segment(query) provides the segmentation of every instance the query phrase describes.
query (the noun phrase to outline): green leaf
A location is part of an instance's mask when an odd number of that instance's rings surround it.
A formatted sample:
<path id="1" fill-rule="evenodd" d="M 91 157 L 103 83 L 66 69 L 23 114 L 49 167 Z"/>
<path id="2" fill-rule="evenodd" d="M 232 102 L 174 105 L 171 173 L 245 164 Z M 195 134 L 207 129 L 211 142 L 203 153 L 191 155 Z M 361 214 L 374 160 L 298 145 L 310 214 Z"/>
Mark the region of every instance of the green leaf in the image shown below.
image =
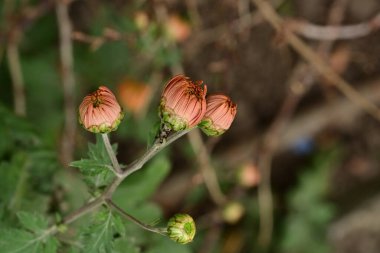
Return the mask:
<path id="1" fill-rule="evenodd" d="M 48 224 L 46 219 L 42 216 L 41 215 L 33 214 L 25 212 L 18 212 L 17 215 L 19 220 L 23 227 L 30 231 L 37 232 L 35 233 L 40 233 L 47 228 Z"/>
<path id="2" fill-rule="evenodd" d="M 81 172 L 85 175 L 92 176 L 94 176 L 101 173 L 104 170 L 109 170 L 110 166 L 109 164 L 104 164 L 98 161 L 90 159 L 82 159 L 78 161 L 74 161 L 70 163 L 70 166 L 79 168 Z"/>
<path id="3" fill-rule="evenodd" d="M 83 252 L 90 253 L 105 253 L 112 252 L 113 246 L 114 235 L 118 233 L 121 235 L 125 234 L 122 224 L 121 220 L 116 216 L 109 210 L 102 210 L 94 215 L 92 225 L 86 228 L 83 234 L 83 245 L 85 245 Z"/>
<path id="4" fill-rule="evenodd" d="M 23 118 L 15 116 L 13 113 L 0 104 L 0 159 L 8 152 L 12 152 L 15 148 L 19 149 L 24 148 L 22 149 L 34 148 L 39 141 L 39 140 L 32 126 Z"/>
<path id="5" fill-rule="evenodd" d="M 334 216 L 334 206 L 326 200 L 326 195 L 328 188 L 328 184 L 332 166 L 340 159 L 339 149 L 331 152 L 324 152 L 320 155 L 316 156 L 312 164 L 301 176 L 299 185 L 290 196 L 289 201 L 289 213 L 285 221 L 285 228 L 283 237 L 280 246 L 282 252 L 305 252 L 316 253 L 329 252 L 329 245 L 326 238 L 326 234 L 327 226 Z"/>
<path id="6" fill-rule="evenodd" d="M 0 252 L 15 253 L 38 253 L 40 246 L 40 240 L 37 240 L 33 234 L 26 231 L 14 229 L 9 229 L 0 231 Z"/>
<path id="7" fill-rule="evenodd" d="M 140 253 L 141 251 L 139 247 L 135 245 L 133 241 L 128 239 L 129 238 L 120 238 L 114 241 L 114 248 L 112 252 L 113 253 Z"/>
<path id="8" fill-rule="evenodd" d="M 106 149 L 104 145 L 103 141 L 100 135 L 97 135 L 96 142 L 95 144 L 89 142 L 89 149 L 88 154 L 89 158 L 76 161 L 70 163 L 70 166 L 76 167 L 80 170 L 84 177 L 85 182 L 88 184 L 91 189 L 96 189 L 107 185 L 113 180 L 114 174 L 112 171 L 112 167 L 111 162 Z M 117 145 L 113 145 L 114 152 L 116 153 Z"/>
<path id="9" fill-rule="evenodd" d="M 89 148 L 88 155 L 90 159 L 101 162 L 105 164 L 111 164 L 111 162 L 106 149 L 104 143 L 100 134 L 97 134 L 96 137 L 96 142 L 95 144 L 91 143 L 88 144 Z M 117 144 L 113 144 L 112 147 L 115 153 L 116 153 L 117 148 Z"/>
<path id="10" fill-rule="evenodd" d="M 33 214 L 24 212 L 20 212 L 17 214 L 21 224 L 25 230 L 19 229 L 9 228 L 0 230 L 0 252 L 13 253 L 53 253 L 57 252 L 58 245 L 58 241 L 51 235 L 51 231 L 48 229 L 48 225 L 46 219 L 42 216 L 37 214 Z"/>
<path id="11" fill-rule="evenodd" d="M 8 162 L 4 162 L 0 163 L 0 169 L 1 173 L 0 182 L 0 193 L 1 191 L 0 200 L 2 203 L 6 203 L 13 208 L 16 202 L 19 203 L 19 197 L 22 191 L 25 186 L 25 182 L 28 176 L 27 169 L 27 158 L 26 154 L 22 152 L 19 152 L 12 156 L 12 159 Z M 9 202 L 14 202 L 10 205 Z"/>

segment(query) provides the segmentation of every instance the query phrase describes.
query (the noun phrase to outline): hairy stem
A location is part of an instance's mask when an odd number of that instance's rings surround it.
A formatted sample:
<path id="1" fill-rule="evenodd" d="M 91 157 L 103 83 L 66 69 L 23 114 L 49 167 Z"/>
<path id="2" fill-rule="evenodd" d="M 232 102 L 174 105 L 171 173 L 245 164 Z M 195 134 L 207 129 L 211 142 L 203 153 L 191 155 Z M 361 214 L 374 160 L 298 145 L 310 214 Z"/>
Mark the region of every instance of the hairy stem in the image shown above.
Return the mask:
<path id="1" fill-rule="evenodd" d="M 156 141 L 154 145 L 146 151 L 146 153 L 140 158 L 128 166 L 126 170 L 120 174 L 120 176 L 115 178 L 112 182 L 100 196 L 82 206 L 82 207 L 74 211 L 65 217 L 64 218 L 62 224 L 67 225 L 71 223 L 80 218 L 86 214 L 96 209 L 105 203 L 109 203 L 112 196 L 115 191 L 122 181 L 126 178 L 131 174 L 137 171 L 142 168 L 144 164 L 150 160 L 153 157 L 160 151 L 167 146 L 192 130 L 194 128 L 176 132 L 168 137 L 165 142 Z M 59 229 L 51 229 L 50 232 L 52 234 L 56 233 Z M 57 227 L 57 225 L 53 225 L 52 227 Z M 108 138 L 107 136 L 108 144 L 109 142 Z M 113 156 L 114 154 L 113 150 L 112 152 Z"/>
<path id="2" fill-rule="evenodd" d="M 121 176 L 122 172 L 120 165 L 116 157 L 115 152 L 114 152 L 110 143 L 109 137 L 108 137 L 107 133 L 103 133 L 105 134 L 101 134 L 102 138 L 108 154 L 111 160 L 115 174 L 119 177 Z"/>
<path id="3" fill-rule="evenodd" d="M 156 141 L 150 149 L 139 159 L 134 162 L 122 173 L 122 177 L 123 179 L 130 175 L 131 174 L 142 168 L 142 166 L 154 156 L 161 150 L 179 138 L 191 131 L 193 128 L 185 130 L 177 132 L 176 132 L 170 136 L 162 143 L 160 141 Z"/>
<path id="4" fill-rule="evenodd" d="M 136 218 L 126 212 L 114 203 L 112 200 L 108 199 L 106 201 L 107 205 L 116 211 L 122 216 L 127 219 L 131 221 L 142 228 L 148 231 L 160 234 L 166 236 L 166 229 L 164 228 L 156 228 L 152 226 L 146 224 L 142 222 Z"/>

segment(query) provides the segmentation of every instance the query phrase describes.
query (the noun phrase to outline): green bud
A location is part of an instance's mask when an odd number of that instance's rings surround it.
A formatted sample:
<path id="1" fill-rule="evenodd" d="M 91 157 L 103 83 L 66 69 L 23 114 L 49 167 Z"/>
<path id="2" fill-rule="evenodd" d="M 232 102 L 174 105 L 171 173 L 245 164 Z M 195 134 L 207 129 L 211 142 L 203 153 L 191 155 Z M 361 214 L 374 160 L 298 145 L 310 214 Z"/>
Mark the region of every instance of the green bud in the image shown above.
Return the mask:
<path id="1" fill-rule="evenodd" d="M 175 214 L 169 221 L 167 227 L 167 232 L 170 239 L 174 241 L 182 244 L 186 244 L 192 241 L 194 237 L 196 232 L 196 228 L 195 223 L 193 219 L 190 215 L 186 214 Z"/>

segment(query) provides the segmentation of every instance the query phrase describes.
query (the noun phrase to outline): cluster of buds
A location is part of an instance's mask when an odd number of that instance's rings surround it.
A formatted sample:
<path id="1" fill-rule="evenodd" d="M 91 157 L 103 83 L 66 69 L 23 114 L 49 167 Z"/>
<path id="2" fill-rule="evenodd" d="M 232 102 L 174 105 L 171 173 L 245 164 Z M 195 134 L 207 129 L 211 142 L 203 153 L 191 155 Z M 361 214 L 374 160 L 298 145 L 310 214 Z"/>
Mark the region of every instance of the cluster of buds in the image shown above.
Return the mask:
<path id="1" fill-rule="evenodd" d="M 236 104 L 233 103 L 230 98 L 222 94 L 215 94 L 209 95 L 206 99 L 207 87 L 202 81 L 193 82 L 189 78 L 182 75 L 177 75 L 170 80 L 166 85 L 162 94 L 159 108 L 160 116 L 163 124 L 170 130 L 179 131 L 194 127 L 198 125 L 207 136 L 217 136 L 222 134 L 228 130 L 234 119 L 237 111 Z M 86 130 L 96 133 L 106 133 L 116 130 L 124 115 L 124 114 L 115 96 L 107 87 L 101 86 L 98 90 L 86 96 L 83 100 L 79 108 L 79 122 Z"/>
<path id="2" fill-rule="evenodd" d="M 213 136 L 217 136 L 222 134 L 229 128 L 233 121 L 236 114 L 237 108 L 230 98 L 222 94 L 217 94 L 211 95 L 206 98 L 207 86 L 201 81 L 192 82 L 189 78 L 182 75 L 177 75 L 170 80 L 165 87 L 161 98 L 159 110 L 161 120 L 166 130 L 173 131 L 179 131 L 199 126 L 206 135 Z M 116 130 L 124 115 L 122 110 L 114 94 L 107 87 L 101 86 L 99 89 L 85 97 L 79 107 L 79 123 L 87 130 L 94 133 L 107 133 Z M 171 239 L 179 243 L 183 244 L 191 242 L 195 236 L 196 230 L 195 223 L 191 216 L 184 214 L 177 214 L 168 221 L 165 233 Z"/>
<path id="3" fill-rule="evenodd" d="M 202 85 L 202 81 L 193 82 L 189 78 L 182 75 L 177 75 L 168 82 L 162 94 L 160 106 L 160 116 L 163 123 L 171 130 L 178 131 L 191 128 L 197 125 L 202 129 L 204 133 L 210 136 L 217 136 L 223 134 L 231 125 L 235 117 L 237 110 L 236 104 L 233 103 L 230 98 L 222 94 L 217 94 L 211 95 L 206 98 L 207 89 L 207 85 Z"/>

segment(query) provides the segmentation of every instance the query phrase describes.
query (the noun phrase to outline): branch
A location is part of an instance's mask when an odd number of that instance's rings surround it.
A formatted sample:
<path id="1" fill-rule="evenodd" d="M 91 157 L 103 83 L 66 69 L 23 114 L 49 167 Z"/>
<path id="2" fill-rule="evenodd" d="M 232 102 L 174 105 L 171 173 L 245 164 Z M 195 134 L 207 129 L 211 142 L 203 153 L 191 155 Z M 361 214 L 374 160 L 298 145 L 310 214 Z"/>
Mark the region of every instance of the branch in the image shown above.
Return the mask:
<path id="1" fill-rule="evenodd" d="M 146 152 L 143 156 L 134 162 L 129 165 L 126 170 L 122 173 L 120 177 L 116 177 L 100 196 L 87 203 L 80 208 L 74 211 L 65 217 L 64 218 L 62 223 L 57 225 L 53 225 L 50 230 L 49 230 L 51 234 L 56 233 L 59 225 L 67 225 L 75 221 L 83 216 L 88 213 L 100 207 L 103 203 L 108 203 L 112 196 L 115 191 L 120 184 L 126 178 L 131 174 L 137 171 L 142 168 L 144 164 L 150 160 L 153 157 L 160 151 L 173 142 L 192 130 L 194 128 L 176 132 L 168 137 L 165 142 L 162 143 L 158 141 L 149 149 Z"/>
<path id="2" fill-rule="evenodd" d="M 17 115 L 26 116 L 26 104 L 25 91 L 25 87 L 20 61 L 18 42 L 19 38 L 21 35 L 19 30 L 17 30 L 12 33 L 12 37 L 11 37 L 7 46 L 7 57 L 9 69 L 12 81 L 13 86 L 14 108 Z"/>
<path id="3" fill-rule="evenodd" d="M 213 201 L 218 205 L 222 205 L 226 203 L 227 199 L 221 190 L 219 185 L 217 176 L 214 169 L 211 164 L 210 157 L 207 149 L 204 144 L 200 134 L 199 130 L 191 132 L 188 136 L 190 143 L 196 155 L 199 164 L 199 168 L 207 188 Z"/>
<path id="4" fill-rule="evenodd" d="M 56 8 L 57 18 L 60 36 L 60 55 L 61 59 L 62 81 L 64 97 L 64 111 L 65 119 L 63 135 L 61 142 L 62 156 L 62 163 L 65 165 L 72 161 L 73 153 L 75 144 L 76 120 L 76 113 L 74 100 L 75 94 L 75 81 L 73 69 L 73 49 L 71 37 L 72 27 L 68 12 L 68 3 L 61 0 L 56 2 Z"/>
<path id="5" fill-rule="evenodd" d="M 131 221 L 142 228 L 148 231 L 160 234 L 165 236 L 167 235 L 166 230 L 166 228 L 156 228 L 142 222 L 133 216 L 129 214 L 122 209 L 113 202 L 112 200 L 108 199 L 106 201 L 107 205 L 115 210 L 122 216 L 127 219 Z"/>
<path id="6" fill-rule="evenodd" d="M 308 39 L 321 40 L 354 39 L 366 36 L 380 29 L 380 14 L 377 14 L 375 17 L 368 21 L 356 24 L 350 25 L 345 25 L 341 26 L 333 25 L 324 26 L 313 24 L 307 21 L 293 20 L 287 21 L 289 26 L 290 30 Z"/>
<path id="7" fill-rule="evenodd" d="M 108 154 L 112 163 L 113 167 L 113 170 L 116 175 L 116 176 L 120 177 L 122 173 L 122 171 L 119 163 L 116 157 L 115 152 L 114 152 L 110 143 L 110 141 L 107 133 L 103 133 L 105 134 L 101 134 L 102 138 Z"/>
<path id="8" fill-rule="evenodd" d="M 133 173 L 142 168 L 142 166 L 160 151 L 167 146 L 179 138 L 193 130 L 195 128 L 191 128 L 189 129 L 177 132 L 168 137 L 166 141 L 162 143 L 159 142 L 161 141 L 156 141 L 154 145 L 139 159 L 133 163 L 124 171 L 122 175 L 122 179 L 126 178 L 128 176 Z"/>
<path id="9" fill-rule="evenodd" d="M 359 93 L 353 88 L 341 77 L 320 57 L 307 45 L 301 40 L 291 31 L 286 33 L 285 37 L 288 43 L 317 71 L 324 77 L 334 85 L 338 89 L 352 102 L 357 106 L 371 115 L 376 119 L 380 121 L 380 111 L 377 106 L 372 103 L 366 99 Z M 279 32 L 283 31 L 284 23 L 283 19 L 278 15 L 269 3 L 264 0 L 252 0 L 267 21 Z"/>
<path id="10" fill-rule="evenodd" d="M 271 179 L 272 159 L 279 146 L 280 140 L 282 135 L 301 99 L 305 93 L 307 88 L 311 86 L 314 81 L 316 76 L 312 68 L 301 62 L 296 68 L 290 81 L 290 91 L 277 115 L 264 136 L 262 145 L 259 156 L 258 165 L 262 174 L 262 180 L 258 189 L 258 197 L 260 213 L 260 223 L 259 242 L 266 247 L 270 244 L 272 236 L 273 224 L 273 198 L 271 188 Z M 337 24 L 342 21 L 344 12 L 346 6 L 347 0 L 336 0 L 330 10 L 328 20 L 328 24 Z M 320 55 L 321 59 L 326 57 L 331 50 L 333 41 L 319 43 L 316 56 Z M 304 78 L 307 76 L 311 76 L 311 78 Z"/>

